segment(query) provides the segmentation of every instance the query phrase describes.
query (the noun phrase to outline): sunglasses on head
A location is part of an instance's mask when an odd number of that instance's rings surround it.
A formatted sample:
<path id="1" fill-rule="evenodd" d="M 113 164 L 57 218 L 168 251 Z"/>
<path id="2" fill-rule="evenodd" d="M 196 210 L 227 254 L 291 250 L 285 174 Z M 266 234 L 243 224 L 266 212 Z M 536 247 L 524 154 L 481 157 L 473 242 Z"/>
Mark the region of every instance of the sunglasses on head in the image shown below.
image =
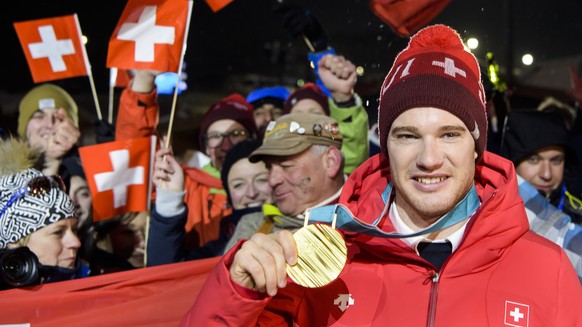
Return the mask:
<path id="1" fill-rule="evenodd" d="M 56 176 L 39 176 L 32 179 L 27 183 L 27 185 L 17 190 L 8 200 L 6 204 L 0 211 L 0 216 L 1 218 L 8 208 L 21 198 L 26 195 L 34 197 L 40 197 L 48 193 L 53 189 L 58 189 L 64 192 L 66 191 L 65 183 L 60 176 L 54 175 Z"/>

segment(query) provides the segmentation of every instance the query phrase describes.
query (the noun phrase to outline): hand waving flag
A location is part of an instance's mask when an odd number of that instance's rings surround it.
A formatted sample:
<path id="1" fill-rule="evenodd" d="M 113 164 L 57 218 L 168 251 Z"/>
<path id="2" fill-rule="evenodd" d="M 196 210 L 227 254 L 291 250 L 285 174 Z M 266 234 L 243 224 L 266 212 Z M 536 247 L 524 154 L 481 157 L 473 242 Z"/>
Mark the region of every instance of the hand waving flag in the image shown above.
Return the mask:
<path id="1" fill-rule="evenodd" d="M 81 41 L 81 31 L 76 14 L 72 15 L 13 23 L 26 57 L 34 82 L 38 83 L 46 81 L 89 75 L 90 66 L 83 43 Z"/>
<path id="2" fill-rule="evenodd" d="M 147 69 L 168 72 L 178 72 L 182 56 L 181 56 L 192 9 L 192 1 L 184 0 L 129 0 L 115 29 L 109 43 L 107 62 L 107 68 L 134 69 Z"/>

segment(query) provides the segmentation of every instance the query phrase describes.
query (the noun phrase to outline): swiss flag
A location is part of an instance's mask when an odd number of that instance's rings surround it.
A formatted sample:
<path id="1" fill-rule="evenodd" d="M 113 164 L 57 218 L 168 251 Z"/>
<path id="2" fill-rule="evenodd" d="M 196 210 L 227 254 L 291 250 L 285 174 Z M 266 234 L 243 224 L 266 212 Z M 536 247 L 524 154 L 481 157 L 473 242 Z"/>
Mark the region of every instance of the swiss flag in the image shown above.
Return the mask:
<path id="1" fill-rule="evenodd" d="M 372 12 L 378 17 L 390 26 L 393 31 L 398 35 L 402 37 L 408 37 L 432 21 L 443 9 L 449 5 L 452 0 L 371 0 L 370 5 Z"/>
<path id="2" fill-rule="evenodd" d="M 505 326 L 524 327 L 529 327 L 529 305 L 519 303 L 510 301 L 505 301 Z"/>
<path id="3" fill-rule="evenodd" d="M 220 10 L 232 2 L 234 0 L 206 0 L 206 1 L 208 5 L 212 10 L 214 12 L 216 12 Z"/>
<path id="4" fill-rule="evenodd" d="M 122 69 L 143 69 L 156 70 L 164 72 L 178 72 L 184 43 L 192 9 L 192 1 L 186 0 L 129 0 L 115 29 L 110 39 L 107 60 L 107 68 L 115 67 Z"/>
<path id="5" fill-rule="evenodd" d="M 90 67 L 84 46 L 81 40 L 81 31 L 76 13 L 72 15 L 13 23 L 27 60 L 34 82 L 38 83 L 46 81 L 89 75 Z"/>
<path id="6" fill-rule="evenodd" d="M 79 150 L 82 163 L 93 200 L 93 221 L 99 221 L 114 217 L 127 212 L 134 212 L 149 211 L 151 189 L 150 180 L 151 170 L 155 148 L 155 136 L 142 138 L 123 140 L 82 147 Z"/>

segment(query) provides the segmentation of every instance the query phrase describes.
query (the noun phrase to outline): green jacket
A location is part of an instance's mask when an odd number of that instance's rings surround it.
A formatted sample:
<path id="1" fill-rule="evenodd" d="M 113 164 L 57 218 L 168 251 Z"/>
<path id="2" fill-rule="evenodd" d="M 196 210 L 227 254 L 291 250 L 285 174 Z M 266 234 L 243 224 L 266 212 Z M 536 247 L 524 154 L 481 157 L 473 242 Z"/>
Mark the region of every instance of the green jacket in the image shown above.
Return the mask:
<path id="1" fill-rule="evenodd" d="M 330 116 L 339 122 L 339 129 L 343 137 L 343 141 L 341 150 L 345 158 L 344 173 L 349 174 L 369 157 L 369 143 L 368 134 L 369 126 L 368 115 L 363 105 L 360 97 L 354 93 L 355 101 L 355 105 L 350 107 L 340 107 L 329 97 Z"/>

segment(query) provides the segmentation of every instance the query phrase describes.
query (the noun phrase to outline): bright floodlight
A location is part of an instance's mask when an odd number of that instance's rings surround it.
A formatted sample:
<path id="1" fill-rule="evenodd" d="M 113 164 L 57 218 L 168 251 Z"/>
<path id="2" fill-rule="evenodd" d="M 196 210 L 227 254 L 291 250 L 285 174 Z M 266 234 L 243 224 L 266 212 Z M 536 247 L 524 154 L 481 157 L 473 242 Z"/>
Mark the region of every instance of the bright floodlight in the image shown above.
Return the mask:
<path id="1" fill-rule="evenodd" d="M 533 56 L 530 54 L 524 54 L 522 57 L 522 62 L 523 64 L 528 66 L 532 64 L 534 60 Z"/>
<path id="2" fill-rule="evenodd" d="M 474 38 L 469 38 L 467 41 L 467 47 L 473 50 L 477 48 L 479 44 L 479 43 L 478 39 Z"/>

